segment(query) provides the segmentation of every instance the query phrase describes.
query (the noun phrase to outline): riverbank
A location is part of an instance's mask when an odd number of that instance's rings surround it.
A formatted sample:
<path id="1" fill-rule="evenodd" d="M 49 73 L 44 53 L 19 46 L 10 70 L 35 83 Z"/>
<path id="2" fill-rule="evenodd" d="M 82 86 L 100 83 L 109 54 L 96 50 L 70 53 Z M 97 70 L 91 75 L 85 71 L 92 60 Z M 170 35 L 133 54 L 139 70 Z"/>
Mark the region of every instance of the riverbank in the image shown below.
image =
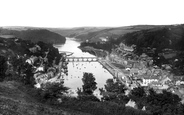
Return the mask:
<path id="1" fill-rule="evenodd" d="M 108 54 L 108 52 L 101 49 L 97 49 L 93 47 L 89 46 L 79 46 L 78 48 L 82 50 L 83 52 L 87 52 L 93 55 L 98 57 L 105 58 Z"/>
<path id="2" fill-rule="evenodd" d="M 68 66 L 68 75 L 64 77 L 64 85 L 65 85 L 70 88 L 71 88 L 72 91 L 76 91 L 78 87 L 79 88 L 82 88 L 82 77 L 84 72 L 92 73 L 95 77 L 97 83 L 97 87 L 100 88 L 104 88 L 104 86 L 106 82 L 107 79 L 111 79 L 114 77 L 105 69 L 104 69 L 102 65 L 96 61 L 91 62 L 85 61 L 84 62 L 80 61 L 81 62 L 75 61 L 77 62 L 73 61 L 75 62 L 69 62 L 67 66 Z M 59 52 L 71 52 L 74 54 L 68 57 L 85 57 L 83 58 L 91 57 L 95 57 L 95 55 L 93 55 L 88 52 L 83 52 L 79 47 L 81 42 L 78 41 L 73 38 L 67 38 L 66 43 L 63 45 L 57 45 L 54 47 L 58 48 Z M 98 95 L 100 94 L 100 91 L 97 89 L 94 93 Z"/>

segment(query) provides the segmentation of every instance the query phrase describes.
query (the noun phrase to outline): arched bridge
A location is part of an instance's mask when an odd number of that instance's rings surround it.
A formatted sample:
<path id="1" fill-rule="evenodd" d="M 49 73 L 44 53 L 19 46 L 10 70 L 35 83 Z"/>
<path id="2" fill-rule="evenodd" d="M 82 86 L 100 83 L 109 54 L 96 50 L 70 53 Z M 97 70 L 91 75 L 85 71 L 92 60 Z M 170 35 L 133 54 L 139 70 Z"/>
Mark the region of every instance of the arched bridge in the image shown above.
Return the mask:
<path id="1" fill-rule="evenodd" d="M 99 59 L 96 57 L 67 57 L 66 60 L 68 62 L 97 62 Z"/>

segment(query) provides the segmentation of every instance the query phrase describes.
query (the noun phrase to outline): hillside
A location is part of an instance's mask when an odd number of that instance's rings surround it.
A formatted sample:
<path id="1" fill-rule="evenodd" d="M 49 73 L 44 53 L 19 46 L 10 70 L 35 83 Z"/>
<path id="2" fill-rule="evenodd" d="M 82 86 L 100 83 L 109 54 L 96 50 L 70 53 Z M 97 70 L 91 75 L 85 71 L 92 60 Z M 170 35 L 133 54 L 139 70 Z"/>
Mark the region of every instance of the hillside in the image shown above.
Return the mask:
<path id="1" fill-rule="evenodd" d="M 159 51 L 164 50 L 162 49 L 167 48 L 175 50 L 182 50 L 183 52 L 184 48 L 183 44 L 184 42 L 184 25 L 180 25 L 176 26 L 172 25 L 171 26 L 157 27 L 152 29 L 142 30 L 137 32 L 133 32 L 125 35 L 125 36 L 119 38 L 118 41 L 120 42 L 124 42 L 129 45 L 135 44 L 136 45 L 138 49 L 149 47 L 151 48 L 155 48 Z"/>
<path id="2" fill-rule="evenodd" d="M 102 41 L 103 38 L 104 40 L 104 38 L 108 40 L 115 39 L 116 39 L 121 36 L 127 33 L 128 33 L 141 30 L 144 29 L 152 28 L 155 26 L 140 25 L 138 26 L 129 26 L 125 27 L 109 28 L 93 32 L 91 32 L 83 34 L 76 36 L 76 38 L 85 40 L 87 39 L 92 42 L 98 41 Z"/>
<path id="3" fill-rule="evenodd" d="M 7 81 L 3 82 L 0 82 L 0 114 L 3 115 L 89 115 L 86 113 L 84 114 L 84 113 L 71 110 L 67 109 L 63 109 L 52 106 L 45 104 L 39 102 L 29 95 L 26 90 L 28 90 L 25 86 L 17 82 L 11 81 Z"/>
<path id="4" fill-rule="evenodd" d="M 31 38 L 34 42 L 39 40 L 49 42 L 55 43 L 59 41 L 60 42 L 65 42 L 64 38 L 61 36 L 68 37 L 73 37 L 78 39 L 82 41 L 86 41 L 87 40 L 91 42 L 100 42 L 106 39 L 106 41 L 119 38 L 120 37 L 128 33 L 129 33 L 142 30 L 150 29 L 160 27 L 164 27 L 161 25 L 157 26 L 153 25 L 138 25 L 134 26 L 116 27 L 115 28 L 109 27 L 87 27 L 69 28 L 43 28 L 25 27 L 7 27 L 3 29 L 1 27 L 0 31 L 0 35 L 15 35 L 15 36 L 23 38 L 27 40 Z M 50 41 L 50 39 L 52 36 L 52 40 Z"/>
<path id="5" fill-rule="evenodd" d="M 85 37 L 88 39 L 92 39 L 92 44 L 91 42 L 83 42 L 80 47 L 91 46 L 98 49 L 103 49 L 107 51 L 111 52 L 113 48 L 118 47 L 122 42 L 127 45 L 130 46 L 135 45 L 135 48 L 134 53 L 138 55 L 142 55 L 140 54 L 145 53 L 149 56 L 154 58 L 154 63 L 160 67 L 164 64 L 167 64 L 172 65 L 172 69 L 175 74 L 179 75 L 183 75 L 184 73 L 184 45 L 184 25 L 169 25 L 165 26 L 161 25 L 163 26 L 134 26 L 118 28 L 122 31 L 117 31 L 119 29 L 109 29 L 102 30 L 97 32 L 90 33 Z M 112 35 L 110 40 L 105 42 L 103 42 L 93 43 L 94 41 L 93 39 L 97 40 L 96 37 L 99 38 L 100 35 L 104 35 L 111 32 L 115 33 L 115 30 L 116 30 L 116 33 L 117 34 L 110 34 Z"/>
<path id="6" fill-rule="evenodd" d="M 99 31 L 108 28 L 106 27 L 79 27 L 77 28 L 46 28 L 49 30 L 53 32 L 57 33 L 66 37 L 75 37 L 88 34 L 88 33 L 93 32 Z"/>
<path id="7" fill-rule="evenodd" d="M 47 44 L 43 42 L 33 43 L 28 40 L 24 40 L 16 38 L 10 38 L 8 39 L 4 38 L 0 38 L 0 95 L 0 114 L 3 115 L 86 115 L 86 114 L 68 109 L 61 108 L 47 103 L 51 101 L 47 101 L 49 96 L 48 95 L 52 96 L 52 92 L 50 93 L 43 92 L 43 90 L 34 87 L 39 81 L 43 81 L 41 79 L 37 80 L 38 76 L 34 76 L 38 74 L 44 76 L 45 74 L 44 80 L 48 81 L 53 78 L 57 81 L 57 75 L 60 75 L 59 67 L 65 68 L 63 65 L 58 66 L 62 57 L 62 63 L 64 63 L 63 55 L 58 53 L 58 49 L 54 48 L 51 44 Z M 55 96 L 52 97 L 52 102 L 55 103 L 59 95 L 63 87 L 57 87 L 59 91 L 54 90 Z M 47 79 L 48 70 L 54 67 L 52 76 L 51 74 Z M 36 70 L 41 67 L 44 69 L 38 71 Z M 49 85 L 52 86 L 52 83 L 55 85 L 53 82 Z M 50 84 L 47 82 L 45 82 L 45 84 Z M 62 82 L 58 84 L 62 85 Z M 53 98 L 56 96 L 57 98 Z"/>
<path id="8" fill-rule="evenodd" d="M 115 28 L 109 27 L 86 27 L 70 28 L 46 28 L 49 30 L 53 32 L 57 33 L 66 37 L 74 37 L 82 41 L 89 40 L 87 41 L 95 42 L 102 41 L 102 39 L 106 39 L 108 40 L 112 39 L 116 39 L 121 36 L 127 33 L 134 32 L 134 31 L 138 31 L 146 29 L 149 29 L 154 28 L 159 26 L 149 25 L 135 25 L 137 26 L 133 26 L 117 27 L 113 27 Z"/>
<path id="9" fill-rule="evenodd" d="M 22 27 L 16 28 L 11 27 L 7 28 L 0 28 L 0 37 L 9 38 L 16 37 L 21 38 L 27 40 L 32 40 L 30 41 L 35 42 L 42 41 L 48 43 L 55 43 L 53 44 L 57 43 L 61 44 L 65 43 L 66 40 L 65 37 L 62 36 L 58 34 L 45 29 L 31 28 L 26 28 Z"/>

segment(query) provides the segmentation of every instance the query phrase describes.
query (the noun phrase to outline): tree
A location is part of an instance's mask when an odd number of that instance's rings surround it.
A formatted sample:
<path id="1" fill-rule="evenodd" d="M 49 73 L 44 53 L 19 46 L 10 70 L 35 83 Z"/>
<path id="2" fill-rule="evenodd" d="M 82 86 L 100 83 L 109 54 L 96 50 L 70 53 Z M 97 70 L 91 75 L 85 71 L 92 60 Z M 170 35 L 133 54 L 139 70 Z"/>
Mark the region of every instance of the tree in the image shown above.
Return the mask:
<path id="1" fill-rule="evenodd" d="M 97 83 L 95 82 L 95 78 L 92 73 L 84 73 L 83 76 L 82 80 L 83 82 L 83 87 L 82 85 L 83 91 L 83 93 L 87 95 L 92 95 L 93 93 L 97 88 L 97 85 L 96 87 Z"/>
<path id="2" fill-rule="evenodd" d="M 103 97 L 102 98 L 103 101 L 110 101 L 120 104 L 126 104 L 129 100 L 129 98 L 125 95 L 125 91 L 126 89 L 125 85 L 118 81 L 116 81 L 113 79 L 107 79 L 105 87 L 105 91 L 104 89 L 100 89 L 100 91 Z"/>
<path id="3" fill-rule="evenodd" d="M 92 73 L 84 73 L 83 75 L 82 82 L 83 80 L 83 84 L 82 89 L 78 88 L 78 93 L 77 91 L 78 95 L 78 99 L 82 101 L 100 101 L 97 97 L 93 95 L 93 93 L 97 88 L 96 84 L 98 83 L 95 82 L 95 78 Z"/>
<path id="4" fill-rule="evenodd" d="M 182 112 L 183 111 L 178 109 L 180 108 L 177 106 L 183 107 L 179 105 L 181 100 L 178 96 L 178 95 L 172 93 L 165 90 L 163 90 L 163 92 L 158 94 L 152 89 L 149 90 L 149 95 L 147 96 L 146 105 L 146 110 L 151 112 L 152 113 L 154 114 L 152 115 L 175 115 L 179 112 L 178 111 Z"/>
<path id="5" fill-rule="evenodd" d="M 118 94 L 124 94 L 126 89 L 125 87 L 126 86 L 121 83 L 116 81 L 115 83 L 113 79 L 107 79 L 105 87 L 106 91 L 111 92 Z"/>
<path id="6" fill-rule="evenodd" d="M 5 76 L 5 73 L 7 69 L 6 58 L 4 56 L 0 56 L 0 66 L 1 64 L 0 69 L 0 81 L 4 80 Z"/>
<path id="7" fill-rule="evenodd" d="M 146 93 L 144 89 L 144 87 L 136 87 L 138 88 L 134 88 L 133 91 L 132 89 L 129 95 L 129 98 L 134 101 L 135 101 L 136 105 L 137 105 L 138 109 L 142 109 L 145 104 L 146 98 Z"/>
<path id="8" fill-rule="evenodd" d="M 66 94 L 69 88 L 64 86 L 62 83 L 48 83 L 50 82 L 46 83 L 41 94 L 42 98 L 47 101 L 50 101 L 57 100 L 57 99 L 62 97 L 65 92 Z"/>

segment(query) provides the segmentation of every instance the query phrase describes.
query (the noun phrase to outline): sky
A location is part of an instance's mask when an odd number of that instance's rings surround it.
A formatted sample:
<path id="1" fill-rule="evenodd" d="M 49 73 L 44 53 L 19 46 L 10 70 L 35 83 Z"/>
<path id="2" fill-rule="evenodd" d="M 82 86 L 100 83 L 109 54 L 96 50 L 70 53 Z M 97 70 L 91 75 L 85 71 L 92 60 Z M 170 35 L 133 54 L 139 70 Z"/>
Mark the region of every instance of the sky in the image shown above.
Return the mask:
<path id="1" fill-rule="evenodd" d="M 45 27 L 78 27 L 84 26 L 109 27 L 114 27 L 136 25 L 161 25 L 180 24 L 184 24 L 184 1 L 182 0 L 0 0 L 0 26 L 22 26 Z"/>

